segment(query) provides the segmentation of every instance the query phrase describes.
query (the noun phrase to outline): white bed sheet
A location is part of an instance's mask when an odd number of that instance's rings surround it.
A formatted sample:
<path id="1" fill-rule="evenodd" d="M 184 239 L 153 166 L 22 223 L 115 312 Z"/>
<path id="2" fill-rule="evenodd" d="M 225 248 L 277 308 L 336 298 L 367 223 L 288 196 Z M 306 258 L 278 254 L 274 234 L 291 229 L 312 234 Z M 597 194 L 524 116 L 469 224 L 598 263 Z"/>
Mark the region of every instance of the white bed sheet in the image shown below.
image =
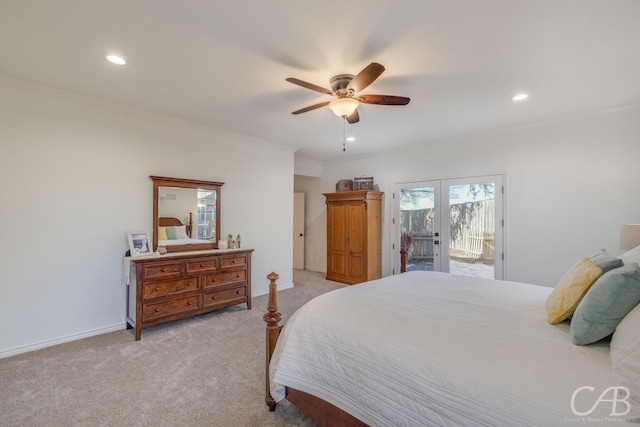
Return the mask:
<path id="1" fill-rule="evenodd" d="M 163 240 L 159 240 L 158 243 L 159 246 L 164 246 L 181 245 L 192 244 L 213 243 L 209 240 L 200 239 L 192 238 L 188 238 L 186 239 L 181 239 Z"/>
<path id="2" fill-rule="evenodd" d="M 580 392 L 575 402 L 576 411 L 586 411 L 593 406 L 601 391 L 614 384 L 607 342 L 584 347 L 572 345 L 568 323 L 549 325 L 546 320 L 545 301 L 552 288 L 512 282 L 492 280 L 433 272 L 409 272 L 341 289 L 319 296 L 297 311 L 287 322 L 280 336 L 270 365 L 271 393 L 276 401 L 281 401 L 286 386 L 315 395 L 350 413 L 371 426 L 553 426 L 626 424 L 618 417 L 610 417 L 611 406 L 601 403 L 589 416 L 576 416 L 571 409 L 571 396 L 578 387 L 595 386 L 595 392 Z"/>

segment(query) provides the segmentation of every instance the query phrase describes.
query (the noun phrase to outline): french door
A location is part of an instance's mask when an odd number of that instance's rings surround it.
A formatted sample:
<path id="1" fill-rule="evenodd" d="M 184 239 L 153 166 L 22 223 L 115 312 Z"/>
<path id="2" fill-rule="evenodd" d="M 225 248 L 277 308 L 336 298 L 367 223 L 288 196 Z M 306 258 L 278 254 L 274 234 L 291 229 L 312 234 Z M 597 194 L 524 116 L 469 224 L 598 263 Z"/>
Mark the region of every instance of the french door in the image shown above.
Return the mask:
<path id="1" fill-rule="evenodd" d="M 486 176 L 394 184 L 394 209 L 392 231 L 392 268 L 394 274 L 400 273 L 403 268 L 407 271 L 416 270 L 428 270 L 499 279 L 503 279 L 503 199 L 504 191 L 502 175 Z"/>

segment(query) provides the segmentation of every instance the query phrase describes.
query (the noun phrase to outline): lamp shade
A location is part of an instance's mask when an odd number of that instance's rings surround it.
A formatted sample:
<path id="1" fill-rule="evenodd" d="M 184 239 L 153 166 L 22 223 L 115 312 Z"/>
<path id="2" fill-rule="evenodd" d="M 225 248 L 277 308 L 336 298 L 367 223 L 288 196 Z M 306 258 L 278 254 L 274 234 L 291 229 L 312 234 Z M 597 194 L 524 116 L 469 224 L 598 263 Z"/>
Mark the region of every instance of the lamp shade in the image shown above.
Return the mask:
<path id="1" fill-rule="evenodd" d="M 329 107 L 337 116 L 345 118 L 351 115 L 358 107 L 360 103 L 357 99 L 348 97 L 342 97 L 344 98 L 339 98 L 329 103 Z"/>
<path id="2" fill-rule="evenodd" d="M 621 224 L 620 241 L 620 250 L 629 250 L 634 248 L 640 245 L 640 224 Z"/>

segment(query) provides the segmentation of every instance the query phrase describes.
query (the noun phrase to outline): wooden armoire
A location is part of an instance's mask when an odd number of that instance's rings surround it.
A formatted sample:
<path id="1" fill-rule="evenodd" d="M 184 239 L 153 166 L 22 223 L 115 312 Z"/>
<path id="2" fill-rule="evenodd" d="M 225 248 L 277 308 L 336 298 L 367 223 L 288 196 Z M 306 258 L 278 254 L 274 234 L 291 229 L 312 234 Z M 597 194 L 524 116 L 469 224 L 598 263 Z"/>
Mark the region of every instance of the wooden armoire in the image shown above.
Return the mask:
<path id="1" fill-rule="evenodd" d="M 381 277 L 381 233 L 382 223 L 381 200 L 384 192 L 363 190 L 332 193 L 325 193 L 327 209 L 327 272 L 326 279 L 348 284 L 356 284 Z"/>

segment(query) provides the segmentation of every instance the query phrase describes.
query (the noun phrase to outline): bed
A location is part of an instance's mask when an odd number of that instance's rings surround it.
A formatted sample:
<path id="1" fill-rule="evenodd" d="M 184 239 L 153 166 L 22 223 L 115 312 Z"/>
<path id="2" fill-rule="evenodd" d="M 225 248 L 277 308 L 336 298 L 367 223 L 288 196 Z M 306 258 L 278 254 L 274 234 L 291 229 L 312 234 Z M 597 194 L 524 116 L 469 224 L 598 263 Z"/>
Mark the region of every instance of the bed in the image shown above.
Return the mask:
<path id="1" fill-rule="evenodd" d="M 214 243 L 209 240 L 192 238 L 193 222 L 191 213 L 189 213 L 189 220 L 185 225 L 180 219 L 173 217 L 158 217 L 158 246 L 165 246 L 169 252 L 186 251 L 193 250 L 196 248 L 203 248 L 202 244 L 208 248 L 213 248 Z"/>
<path id="2" fill-rule="evenodd" d="M 640 374 L 637 361 L 640 357 L 640 305 L 628 310 L 613 336 L 585 345 L 574 345 L 570 321 L 566 320 L 549 325 L 547 303 L 555 289 L 534 285 L 433 272 L 409 272 L 336 290 L 317 297 L 295 312 L 284 327 L 280 326 L 281 315 L 277 310 L 275 275 L 271 275 L 269 306 L 264 318 L 267 323 L 266 403 L 272 411 L 284 397 L 325 426 L 566 426 L 577 422 L 592 425 L 622 425 L 637 417 Z M 627 371 L 622 374 L 614 371 L 621 366 Z"/>

